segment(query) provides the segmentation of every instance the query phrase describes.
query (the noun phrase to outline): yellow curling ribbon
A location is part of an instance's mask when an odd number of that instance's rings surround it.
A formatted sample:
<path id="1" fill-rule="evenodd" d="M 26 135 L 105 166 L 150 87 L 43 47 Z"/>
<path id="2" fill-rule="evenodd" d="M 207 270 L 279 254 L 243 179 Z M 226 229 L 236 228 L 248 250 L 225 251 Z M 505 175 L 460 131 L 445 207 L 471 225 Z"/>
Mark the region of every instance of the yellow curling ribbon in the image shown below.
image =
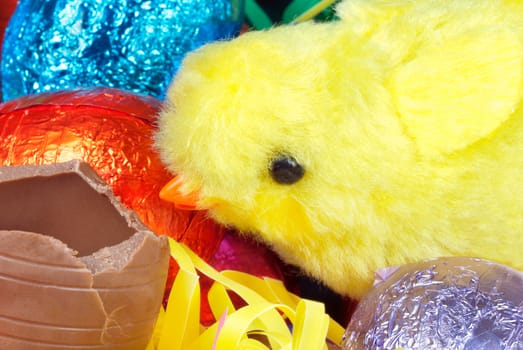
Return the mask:
<path id="1" fill-rule="evenodd" d="M 168 300 L 163 321 L 163 330 L 160 334 L 158 347 L 157 350 L 184 350 L 199 336 L 200 332 L 199 328 L 200 302 L 199 275 L 198 277 L 192 261 L 185 251 L 183 246 L 179 244 L 174 244 L 170 240 L 170 250 L 171 254 L 176 260 L 180 268 L 171 290 Z M 169 332 L 166 328 L 177 330 Z"/>
<path id="2" fill-rule="evenodd" d="M 218 272 L 206 263 L 187 247 L 169 238 L 171 254 L 180 267 L 172 288 L 168 301 L 167 308 L 160 311 L 155 329 L 146 350 L 231 350 L 235 349 L 262 350 L 327 350 L 326 339 L 340 345 L 344 329 L 326 315 L 323 303 L 302 299 L 286 290 L 282 282 L 271 278 L 260 278 L 237 271 L 226 271 Z M 215 280 L 208 293 L 211 311 L 217 321 L 207 328 L 200 325 L 200 286 L 197 271 Z M 236 309 L 227 292 L 229 289 L 243 299 L 248 305 Z"/>
<path id="3" fill-rule="evenodd" d="M 321 0 L 316 4 L 312 7 L 294 19 L 293 22 L 297 23 L 307 21 L 312 19 L 322 11 L 336 2 L 338 0 Z"/>

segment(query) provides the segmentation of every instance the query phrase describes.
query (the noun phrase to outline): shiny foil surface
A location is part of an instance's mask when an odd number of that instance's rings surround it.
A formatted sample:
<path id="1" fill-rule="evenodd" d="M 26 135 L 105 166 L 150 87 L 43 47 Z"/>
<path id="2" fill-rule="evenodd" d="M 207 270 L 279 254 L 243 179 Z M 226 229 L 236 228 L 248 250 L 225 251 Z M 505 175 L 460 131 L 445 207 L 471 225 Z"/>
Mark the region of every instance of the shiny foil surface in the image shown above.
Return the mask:
<path id="1" fill-rule="evenodd" d="M 126 206 L 134 210 L 146 225 L 159 234 L 166 234 L 185 244 L 218 270 L 231 269 L 247 272 L 260 277 L 267 276 L 284 280 L 282 265 L 274 253 L 252 241 L 238 236 L 209 219 L 204 211 L 195 212 L 176 209 L 172 203 L 159 199 L 159 190 L 173 177 L 162 164 L 153 146 L 152 135 L 155 130 L 155 120 L 161 104 L 156 98 L 142 96 L 116 89 L 104 88 L 95 88 L 65 92 L 54 92 L 22 97 L 0 105 L 0 165 L 45 164 L 81 159 L 89 163 L 99 176 L 112 186 L 114 192 Z M 179 267 L 172 259 L 166 292 L 166 296 Z M 202 320 L 211 322 L 212 314 L 205 305 L 202 309 Z M 207 281 L 203 288 L 204 296 L 211 283 Z"/>
<path id="2" fill-rule="evenodd" d="M 159 234 L 166 234 L 188 245 L 206 260 L 212 256 L 220 243 L 224 230 L 206 217 L 204 213 L 176 210 L 173 205 L 160 199 L 159 192 L 162 187 L 172 176 L 165 169 L 153 147 L 152 140 L 155 118 L 161 103 L 152 97 L 144 97 L 115 89 L 97 88 L 67 92 L 57 92 L 23 97 L 0 105 L 0 165 L 43 164 L 67 161 L 73 159 L 81 159 L 89 163 L 98 174 L 112 187 L 114 192 L 126 206 L 134 210 L 147 226 Z"/>
<path id="3" fill-rule="evenodd" d="M 2 4 L 0 7 L 0 55 L 2 51 L 2 46 L 5 29 L 11 16 L 15 9 L 18 0 L 2 0 Z M 1 82 L 1 68 L 0 71 L 0 101 L 2 101 Z"/>
<path id="4" fill-rule="evenodd" d="M 406 265 L 396 270 L 384 281 L 377 284 L 368 295 L 364 297 L 353 316 L 347 330 L 343 349 L 405 349 L 500 350 L 523 350 L 523 274 L 501 265 L 479 259 L 454 257 L 430 260 L 422 263 Z"/>
<path id="5" fill-rule="evenodd" d="M 6 30 L 2 56 L 2 84 L 4 101 L 28 94 L 92 86 L 113 87 L 161 98 L 185 54 L 207 42 L 232 37 L 239 32 L 243 18 L 243 0 L 40 0 L 19 0 L 19 4 Z"/>

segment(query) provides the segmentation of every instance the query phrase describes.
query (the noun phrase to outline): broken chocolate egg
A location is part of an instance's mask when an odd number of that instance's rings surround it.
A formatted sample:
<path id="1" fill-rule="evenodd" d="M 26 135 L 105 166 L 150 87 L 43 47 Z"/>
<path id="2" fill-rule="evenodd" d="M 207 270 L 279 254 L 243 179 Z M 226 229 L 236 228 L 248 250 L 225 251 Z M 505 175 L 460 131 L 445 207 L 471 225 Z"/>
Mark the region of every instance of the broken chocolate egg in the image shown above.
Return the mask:
<path id="1" fill-rule="evenodd" d="M 161 107 L 161 101 L 148 96 L 143 96 L 117 89 L 98 87 L 64 91 L 58 91 L 25 96 L 0 104 L 0 166 L 36 165 L 51 164 L 77 159 L 85 161 L 111 187 L 113 192 L 127 208 L 132 209 L 144 224 L 157 234 L 166 235 L 188 246 L 206 261 L 213 257 L 221 242 L 226 229 L 209 219 L 207 213 L 176 210 L 173 204 L 162 200 L 159 196 L 160 189 L 172 178 L 172 174 L 165 168 L 153 146 L 152 135 L 156 126 L 157 115 Z M 172 262 L 167 285 L 168 292 L 178 269 L 176 264 Z"/>
<path id="2" fill-rule="evenodd" d="M 123 206 L 113 194 L 110 187 L 84 162 L 75 160 L 68 162 L 37 166 L 0 167 L 0 349 L 23 350 L 86 349 L 144 350 L 152 333 L 161 304 L 167 275 L 169 251 L 166 237 L 156 235 L 145 226 L 132 211 Z"/>

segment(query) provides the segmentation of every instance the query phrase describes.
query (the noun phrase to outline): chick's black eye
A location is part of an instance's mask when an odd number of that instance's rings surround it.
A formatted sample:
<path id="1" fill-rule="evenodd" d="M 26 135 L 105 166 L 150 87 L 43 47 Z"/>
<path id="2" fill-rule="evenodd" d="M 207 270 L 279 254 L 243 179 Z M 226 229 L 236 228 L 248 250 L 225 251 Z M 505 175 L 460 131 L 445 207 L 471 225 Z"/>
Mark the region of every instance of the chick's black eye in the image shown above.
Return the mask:
<path id="1" fill-rule="evenodd" d="M 278 183 L 287 185 L 295 183 L 301 179 L 304 176 L 305 170 L 292 156 L 279 156 L 271 161 L 270 167 L 269 171 L 272 178 Z"/>

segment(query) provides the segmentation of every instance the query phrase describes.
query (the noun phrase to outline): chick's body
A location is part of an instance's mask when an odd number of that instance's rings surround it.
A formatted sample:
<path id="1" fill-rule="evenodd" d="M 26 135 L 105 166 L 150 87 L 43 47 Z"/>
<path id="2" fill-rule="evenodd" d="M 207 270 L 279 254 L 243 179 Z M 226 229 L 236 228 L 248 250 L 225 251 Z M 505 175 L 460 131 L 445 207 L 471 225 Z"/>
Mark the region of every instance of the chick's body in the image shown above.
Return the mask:
<path id="1" fill-rule="evenodd" d="M 219 221 L 250 233 L 269 243 L 286 261 L 298 265 L 339 292 L 359 298 L 371 286 L 375 269 L 431 257 L 458 255 L 483 257 L 523 269 L 523 108 L 523 4 L 518 1 L 478 0 L 346 0 L 338 6 L 340 21 L 320 24 L 308 23 L 245 34 L 231 41 L 209 45 L 187 56 L 170 90 L 166 106 L 160 117 L 157 143 L 166 164 L 184 179 L 186 192 L 199 188 L 201 206 L 211 206 L 211 214 Z M 305 169 L 304 177 L 292 184 L 280 184 L 270 175 L 271 161 L 287 154 Z"/>

